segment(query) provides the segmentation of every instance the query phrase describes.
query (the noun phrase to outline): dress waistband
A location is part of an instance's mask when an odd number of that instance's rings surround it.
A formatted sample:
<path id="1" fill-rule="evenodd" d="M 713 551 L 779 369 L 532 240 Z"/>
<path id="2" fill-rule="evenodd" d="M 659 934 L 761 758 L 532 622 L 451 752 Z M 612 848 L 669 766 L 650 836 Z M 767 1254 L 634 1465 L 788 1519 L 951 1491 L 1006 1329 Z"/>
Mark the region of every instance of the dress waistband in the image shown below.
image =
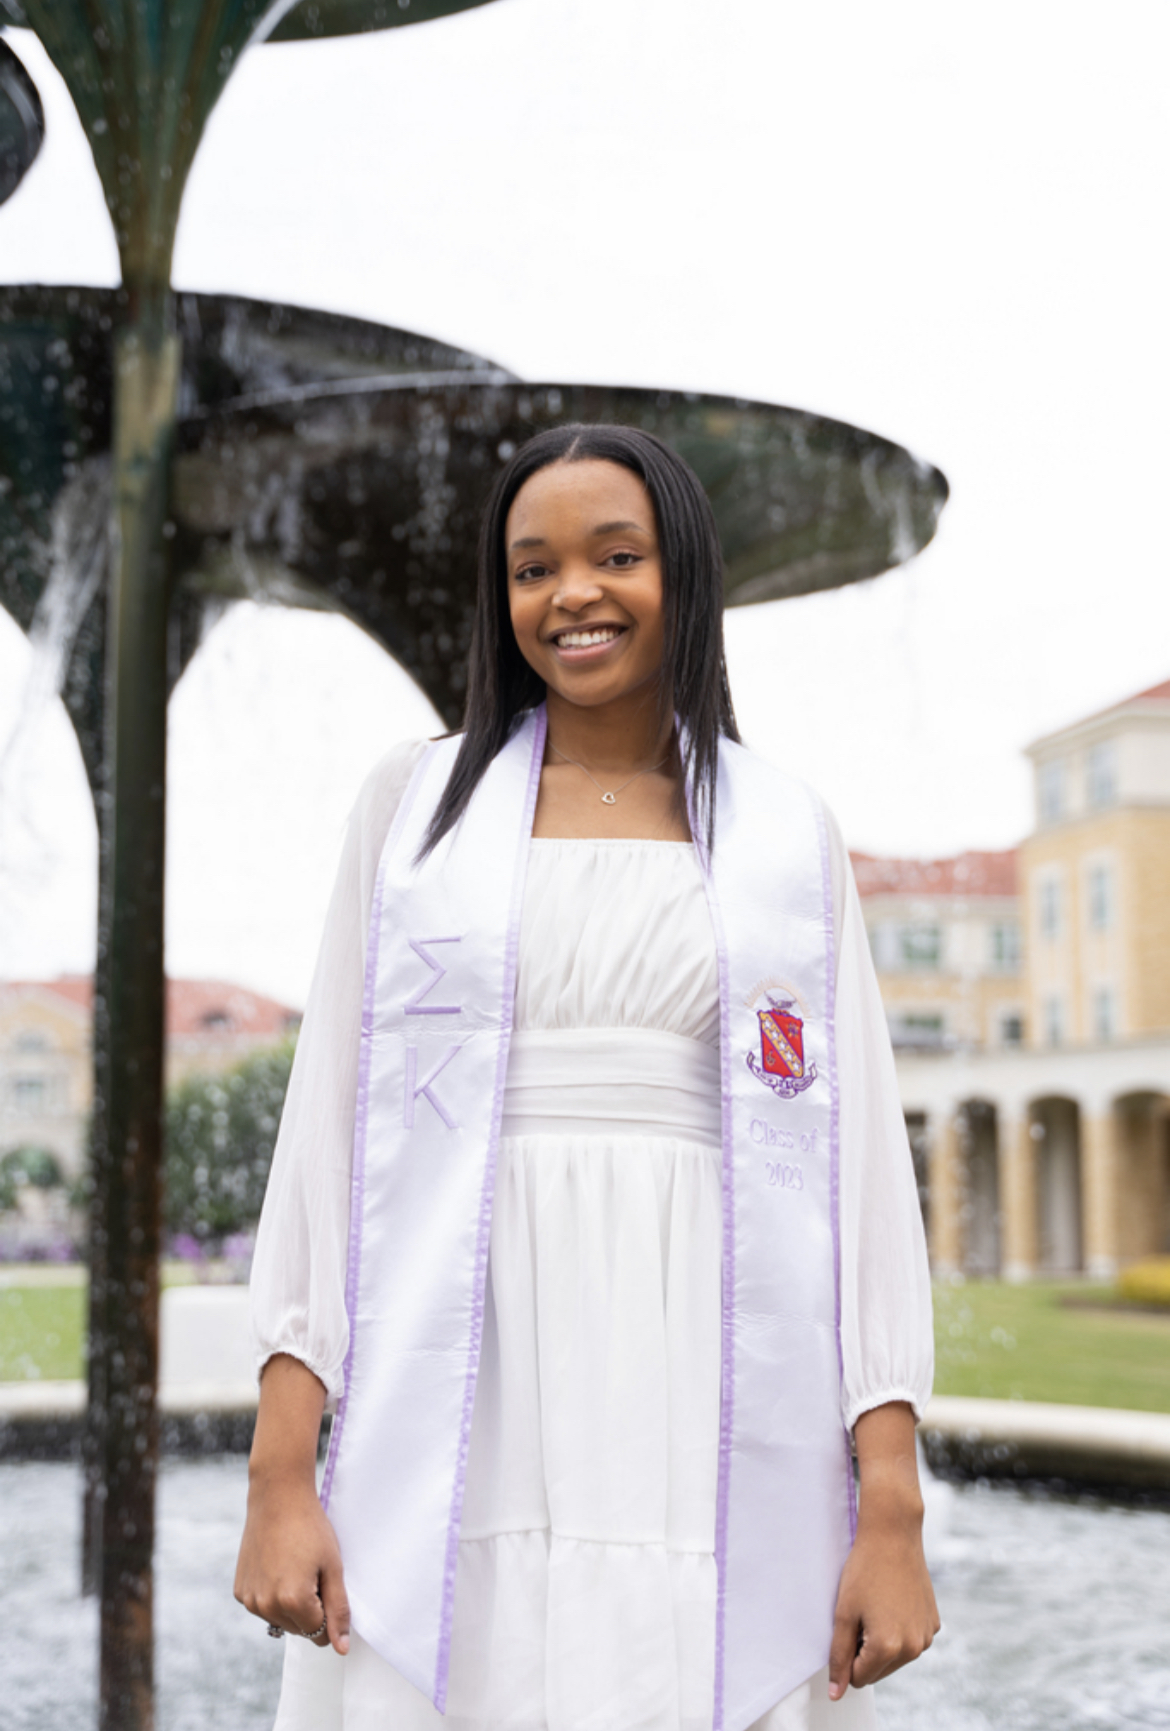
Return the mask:
<path id="1" fill-rule="evenodd" d="M 501 1129 L 504 1136 L 597 1134 L 669 1136 L 718 1146 L 721 1141 L 721 1074 L 719 1049 L 680 1035 L 639 1028 L 519 1030 L 511 1038 Z"/>

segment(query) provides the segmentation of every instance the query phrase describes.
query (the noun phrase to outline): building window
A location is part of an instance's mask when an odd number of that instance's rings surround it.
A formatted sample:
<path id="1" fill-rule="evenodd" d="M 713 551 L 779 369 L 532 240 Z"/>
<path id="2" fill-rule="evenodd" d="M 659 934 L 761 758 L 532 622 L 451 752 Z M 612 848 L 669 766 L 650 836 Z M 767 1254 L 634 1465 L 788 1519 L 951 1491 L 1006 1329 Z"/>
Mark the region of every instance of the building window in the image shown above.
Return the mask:
<path id="1" fill-rule="evenodd" d="M 942 949 L 942 931 L 936 923 L 917 923 L 903 926 L 900 932 L 900 959 L 904 967 L 915 969 L 936 969 L 940 964 Z"/>
<path id="2" fill-rule="evenodd" d="M 933 1012 L 903 1012 L 891 1021 L 891 1038 L 894 1046 L 938 1049 L 945 1043 L 945 1022 L 942 1014 Z"/>
<path id="3" fill-rule="evenodd" d="M 1038 887 L 1040 932 L 1043 939 L 1050 942 L 1055 941 L 1060 936 L 1061 922 L 1061 887 L 1059 879 L 1053 876 L 1042 879 Z"/>
<path id="4" fill-rule="evenodd" d="M 1024 1037 L 1024 1023 L 1022 1015 L 1013 1012 L 1002 1016 L 1000 1023 L 1000 1030 L 1001 1042 L 1007 1046 L 1022 1046 Z"/>
<path id="5" fill-rule="evenodd" d="M 878 972 L 886 971 L 896 964 L 896 944 L 891 945 L 891 939 L 896 936 L 887 923 L 878 923 L 869 928 L 868 935 L 871 953 L 875 967 Z"/>
<path id="6" fill-rule="evenodd" d="M 204 1030 L 215 1031 L 231 1028 L 231 1018 L 228 1012 L 222 1009 L 213 1009 L 203 1014 L 200 1018 L 200 1025 Z"/>
<path id="7" fill-rule="evenodd" d="M 1102 932 L 1109 930 L 1113 924 L 1113 875 L 1109 865 L 1099 864 L 1091 867 L 1088 873 L 1088 903 L 1089 923 L 1092 930 Z"/>
<path id="8" fill-rule="evenodd" d="M 1000 972 L 1017 972 L 1020 966 L 1021 956 L 1020 930 L 1017 921 L 998 922 L 990 928 L 991 966 Z"/>
<path id="9" fill-rule="evenodd" d="M 1103 987 L 1094 991 L 1092 1001 L 1092 1015 L 1094 1036 L 1096 1040 L 1103 1042 L 1111 1041 L 1116 1035 L 1116 1014 L 1114 993 L 1111 988 Z"/>
<path id="10" fill-rule="evenodd" d="M 1038 800 L 1041 823 L 1051 823 L 1061 820 L 1065 811 L 1065 764 L 1059 759 L 1042 764 L 1038 771 Z"/>
<path id="11" fill-rule="evenodd" d="M 1090 809 L 1100 809 L 1113 805 L 1117 798 L 1116 754 L 1113 742 L 1097 744 L 1089 750 L 1086 757 L 1086 800 Z"/>
<path id="12" fill-rule="evenodd" d="M 1047 1044 L 1054 1047 L 1063 1045 L 1065 1032 L 1063 999 L 1058 995 L 1052 995 L 1046 999 L 1044 1009 L 1044 1018 L 1045 1036 Z"/>
<path id="13" fill-rule="evenodd" d="M 44 1112 L 47 1102 L 46 1080 L 42 1077 L 16 1076 L 12 1082 L 12 1100 L 17 1113 L 33 1115 Z"/>
<path id="14" fill-rule="evenodd" d="M 18 1032 L 15 1037 L 13 1043 L 14 1050 L 22 1053 L 39 1052 L 49 1050 L 50 1042 L 46 1035 L 39 1029 L 26 1029 Z"/>

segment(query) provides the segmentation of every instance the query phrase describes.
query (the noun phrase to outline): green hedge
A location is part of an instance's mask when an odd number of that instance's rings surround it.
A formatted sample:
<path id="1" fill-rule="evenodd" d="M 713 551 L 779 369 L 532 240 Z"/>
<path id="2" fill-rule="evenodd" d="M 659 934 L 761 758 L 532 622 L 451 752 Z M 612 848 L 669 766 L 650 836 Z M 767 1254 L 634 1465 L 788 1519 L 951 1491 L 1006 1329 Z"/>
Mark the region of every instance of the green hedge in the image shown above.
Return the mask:
<path id="1" fill-rule="evenodd" d="M 293 1042 L 256 1054 L 226 1073 L 190 1076 L 169 1092 L 165 1124 L 165 1224 L 172 1237 L 187 1236 L 209 1248 L 229 1235 L 249 1231 L 258 1221 L 292 1063 Z"/>
<path id="2" fill-rule="evenodd" d="M 21 1146 L 9 1150 L 0 1157 L 0 1210 L 7 1211 L 17 1207 L 19 1191 L 24 1188 L 53 1189 L 64 1185 L 64 1176 L 58 1157 L 48 1149 L 32 1146 Z"/>
<path id="3" fill-rule="evenodd" d="M 1118 1281 L 1118 1293 L 1128 1302 L 1166 1307 L 1170 1312 L 1170 1256 L 1149 1258 L 1128 1267 L 1120 1275 Z"/>

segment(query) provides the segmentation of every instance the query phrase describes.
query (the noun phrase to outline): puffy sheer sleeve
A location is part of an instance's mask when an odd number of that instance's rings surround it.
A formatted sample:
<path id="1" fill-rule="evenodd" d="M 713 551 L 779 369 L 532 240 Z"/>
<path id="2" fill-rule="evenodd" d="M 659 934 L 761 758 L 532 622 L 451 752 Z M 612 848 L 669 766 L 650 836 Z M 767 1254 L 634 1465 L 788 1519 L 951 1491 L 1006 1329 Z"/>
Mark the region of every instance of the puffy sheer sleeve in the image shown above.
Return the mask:
<path id="1" fill-rule="evenodd" d="M 861 1413 L 888 1402 L 908 1401 L 920 1419 L 931 1394 L 933 1375 L 933 1335 L 931 1291 L 922 1218 L 886 1019 L 850 863 L 835 821 L 827 814 L 837 945 L 836 1035 L 840 1094 L 840 1202 L 843 1416 L 850 1431 Z"/>
<path id="2" fill-rule="evenodd" d="M 288 1354 L 305 1364 L 325 1386 L 330 1411 L 340 1396 L 349 1337 L 345 1301 L 351 1169 L 367 932 L 379 860 L 393 816 L 426 744 L 418 740 L 398 747 L 384 758 L 367 779 L 350 819 L 297 1046 L 258 1231 L 250 1293 L 252 1335 L 258 1375 L 273 1354 Z"/>

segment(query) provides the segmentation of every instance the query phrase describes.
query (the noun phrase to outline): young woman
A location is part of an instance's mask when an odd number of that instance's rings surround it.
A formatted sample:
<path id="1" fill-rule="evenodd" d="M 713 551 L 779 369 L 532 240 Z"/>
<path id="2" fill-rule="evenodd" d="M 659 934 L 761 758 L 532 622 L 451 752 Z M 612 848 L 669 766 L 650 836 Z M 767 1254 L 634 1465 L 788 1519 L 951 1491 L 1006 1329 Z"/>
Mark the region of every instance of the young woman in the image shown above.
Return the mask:
<path id="1" fill-rule="evenodd" d="M 714 521 L 697 478 L 665 445 L 631 428 L 573 426 L 539 435 L 500 474 L 485 514 L 465 733 L 392 751 L 368 781 L 354 814 L 303 1027 L 257 1244 L 252 1305 L 263 1380 L 236 1596 L 288 1642 L 278 1731 L 434 1731 L 445 1722 L 459 1731 L 853 1731 L 874 1723 L 871 1684 L 927 1648 L 939 1624 L 923 1556 L 913 1433 L 932 1374 L 929 1286 L 919 1210 L 885 1025 L 847 856 L 833 822 L 806 787 L 739 746 L 721 648 L 722 561 Z M 325 1406 L 336 1411 L 321 1497 L 313 1469 Z"/>

